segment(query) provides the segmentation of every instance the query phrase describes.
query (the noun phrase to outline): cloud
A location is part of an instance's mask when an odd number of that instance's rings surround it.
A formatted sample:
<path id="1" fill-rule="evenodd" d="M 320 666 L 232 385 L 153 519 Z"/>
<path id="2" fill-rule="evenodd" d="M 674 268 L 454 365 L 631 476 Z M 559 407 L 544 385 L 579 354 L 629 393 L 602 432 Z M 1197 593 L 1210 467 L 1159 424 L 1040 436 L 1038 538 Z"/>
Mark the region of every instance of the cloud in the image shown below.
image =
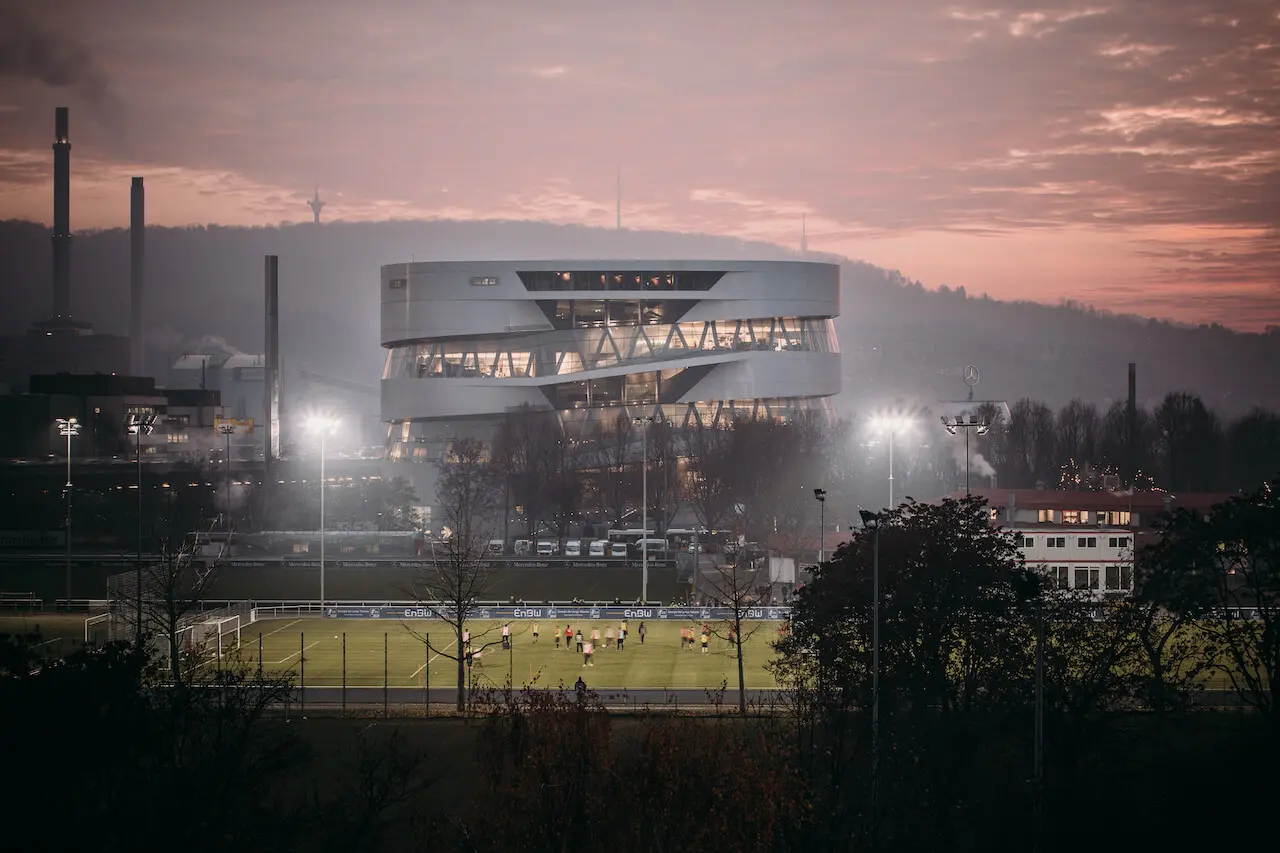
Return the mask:
<path id="1" fill-rule="evenodd" d="M 1280 21 L 1272 3 L 1234 0 L 903 2 L 892 4 L 733 2 L 618 4 L 540 3 L 434 4 L 430 16 L 402 0 L 372 0 L 360 7 L 230 0 L 211 6 L 132 0 L 123 5 L 62 0 L 68 35 L 44 77 L 117 92 L 128 107 L 130 133 L 76 131 L 75 170 L 84 162 L 127 164 L 192 186 L 175 198 L 174 220 L 260 223 L 269 217 L 306 218 L 301 202 L 318 176 L 335 201 L 325 213 L 340 217 L 470 215 L 613 225 L 614 169 L 623 164 L 625 225 L 798 241 L 798 216 L 808 217 L 811 247 L 867 258 L 891 243 L 903 251 L 886 262 L 926 281 L 1055 301 L 1063 291 L 1106 295 L 1111 285 L 1147 288 L 1157 309 L 1188 288 L 1254 300 L 1280 277 L 1280 261 L 1266 244 L 1280 245 L 1280 136 Z M 10 50 L 0 68 L 25 67 L 0 133 L 0 207 L 43 214 L 48 201 L 26 193 L 41 171 L 24 157 L 48 158 L 49 97 L 31 64 L 45 55 Z M 1085 249 L 1106 241 L 1115 272 L 1100 281 Z M 1043 247 L 1056 238 L 1058 269 L 1047 269 Z"/>
<path id="2" fill-rule="evenodd" d="M 84 43 L 76 38 L 39 21 L 17 3 L 0 2 L 0 15 L 6 23 L 0 30 L 0 77 L 37 81 L 49 87 L 76 91 L 94 106 L 106 106 L 115 101 L 108 75 Z"/>

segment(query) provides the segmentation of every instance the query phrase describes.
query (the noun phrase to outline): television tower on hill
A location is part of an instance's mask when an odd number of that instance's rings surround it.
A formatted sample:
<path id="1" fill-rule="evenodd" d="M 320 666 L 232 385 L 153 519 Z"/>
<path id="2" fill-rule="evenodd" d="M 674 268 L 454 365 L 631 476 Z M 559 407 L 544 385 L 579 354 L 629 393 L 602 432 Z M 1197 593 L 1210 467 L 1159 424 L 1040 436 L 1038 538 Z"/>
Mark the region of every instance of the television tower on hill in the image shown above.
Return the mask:
<path id="1" fill-rule="evenodd" d="M 307 205 L 312 209 L 314 219 L 314 223 L 318 224 L 320 220 L 321 209 L 325 206 L 325 202 L 320 199 L 318 192 L 318 185 L 317 185 L 313 199 L 307 201 Z"/>

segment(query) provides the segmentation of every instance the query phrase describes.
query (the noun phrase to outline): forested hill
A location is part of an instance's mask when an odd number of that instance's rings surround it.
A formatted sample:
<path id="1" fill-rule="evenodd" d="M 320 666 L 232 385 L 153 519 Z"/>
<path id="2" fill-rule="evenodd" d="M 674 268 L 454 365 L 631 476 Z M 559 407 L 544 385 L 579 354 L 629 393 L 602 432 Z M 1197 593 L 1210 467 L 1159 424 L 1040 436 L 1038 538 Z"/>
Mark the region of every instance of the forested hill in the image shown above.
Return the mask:
<path id="1" fill-rule="evenodd" d="M 776 246 L 721 237 L 515 222 L 407 222 L 295 224 L 278 228 L 149 228 L 147 245 L 149 288 L 147 307 L 152 361 L 221 345 L 259 352 L 262 338 L 262 255 L 280 255 L 282 350 L 292 363 L 329 375 L 374 386 L 381 370 L 377 289 L 381 264 L 415 259 L 632 258 L 795 259 L 799 254 Z M 1001 302 L 968 296 L 961 290 L 931 291 L 894 273 L 861 262 L 843 261 L 843 304 L 838 326 L 846 364 L 841 409 L 855 412 L 897 398 L 925 404 L 962 397 L 961 368 L 969 362 L 982 368 L 978 397 L 1010 400 L 1030 396 L 1057 407 L 1076 396 L 1102 404 L 1126 394 L 1126 362 L 1139 363 L 1139 397 L 1152 404 L 1170 390 L 1190 390 L 1226 416 L 1260 405 L 1280 410 L 1280 333 L 1247 336 L 1217 327 L 1192 328 L 1128 317 L 1107 316 L 1080 307 Z M 77 234 L 73 251 L 73 310 L 102 332 L 127 334 L 129 290 L 127 230 Z M 0 283 L 6 298 L 0 333 L 17 334 L 50 310 L 50 237 L 46 226 L 13 221 L 0 223 Z M 810 253 L 812 260 L 840 260 Z"/>

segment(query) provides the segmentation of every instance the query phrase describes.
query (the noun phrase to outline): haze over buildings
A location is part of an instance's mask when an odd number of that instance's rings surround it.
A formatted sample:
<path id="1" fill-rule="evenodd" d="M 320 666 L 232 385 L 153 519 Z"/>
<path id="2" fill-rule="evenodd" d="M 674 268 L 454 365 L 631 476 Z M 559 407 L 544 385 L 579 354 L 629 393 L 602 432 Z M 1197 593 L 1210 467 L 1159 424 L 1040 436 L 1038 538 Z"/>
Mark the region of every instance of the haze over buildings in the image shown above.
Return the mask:
<path id="1" fill-rule="evenodd" d="M 838 3 L 565 3 L 402 6 L 389 0 L 319 12 L 294 0 L 266 5 L 230 0 L 194 17 L 182 5 L 142 2 L 123 7 L 75 0 L 47 8 L 0 0 L 6 30 L 0 37 L 0 217 L 50 222 L 47 115 L 65 103 L 77 114 L 74 208 L 77 232 L 127 224 L 129 176 L 147 176 L 149 222 L 156 224 L 309 222 L 317 177 L 326 187 L 325 221 L 423 217 L 539 220 L 614 228 L 617 167 L 626 174 L 623 227 L 706 232 L 799 246 L 803 217 L 810 250 L 865 259 L 936 286 L 943 283 L 1000 298 L 1073 299 L 1116 310 L 1258 330 L 1279 322 L 1276 181 L 1280 159 L 1274 128 L 1280 113 L 1280 22 L 1273 4 L 1236 0 L 1197 2 L 969 6 L 920 0 L 884 6 Z"/>

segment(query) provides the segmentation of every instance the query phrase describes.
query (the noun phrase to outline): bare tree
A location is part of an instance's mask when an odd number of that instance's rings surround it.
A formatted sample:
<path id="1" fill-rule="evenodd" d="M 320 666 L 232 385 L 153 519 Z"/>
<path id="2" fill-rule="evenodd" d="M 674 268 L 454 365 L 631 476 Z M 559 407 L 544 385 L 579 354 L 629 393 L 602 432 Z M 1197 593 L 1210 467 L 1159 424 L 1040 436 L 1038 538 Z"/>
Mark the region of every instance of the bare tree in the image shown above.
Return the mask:
<path id="1" fill-rule="evenodd" d="M 745 549 L 738 549 L 731 559 L 720 561 L 712 574 L 706 581 L 711 595 L 730 611 L 726 618 L 708 626 L 713 636 L 727 641 L 731 646 L 736 659 L 738 682 L 738 707 L 741 714 L 746 716 L 745 672 L 743 650 L 743 643 L 754 635 L 761 627 L 761 622 L 747 620 L 748 611 L 756 605 L 760 585 L 758 579 L 759 567 L 749 559 Z"/>
<path id="2" fill-rule="evenodd" d="M 413 597 L 451 628 L 453 643 L 439 649 L 424 636 L 420 637 L 436 655 L 455 661 L 457 667 L 457 708 L 461 711 L 465 706 L 467 647 L 464 637 L 466 623 L 472 619 L 492 587 L 494 571 L 484 551 L 493 528 L 493 513 L 498 503 L 499 490 L 484 445 L 475 439 L 465 438 L 454 442 L 441 464 L 436 497 L 448 535 L 436 547 L 430 564 L 410 590 Z"/>
<path id="3" fill-rule="evenodd" d="M 201 610 L 207 593 L 226 561 L 231 536 L 214 534 L 219 522 L 213 521 L 202 530 L 187 535 L 176 547 L 168 540 L 163 543 L 161 558 L 142 568 L 141 588 L 142 632 L 144 636 L 158 637 L 167 652 L 169 675 L 174 685 L 186 684 L 191 671 L 202 664 L 204 638 L 196 636 L 195 614 Z M 133 601 L 119 604 L 135 620 Z M 132 592 L 135 587 L 134 576 L 130 574 L 124 587 Z"/>
<path id="4" fill-rule="evenodd" d="M 731 478 L 732 474 L 731 437 L 729 430 L 721 426 L 699 423 L 686 429 L 682 434 L 684 453 L 688 461 L 688 470 L 684 479 L 685 499 L 690 503 L 699 522 L 711 531 L 717 529 L 729 514 L 732 508 Z"/>
<path id="5" fill-rule="evenodd" d="M 625 412 L 619 412 L 599 437 L 597 444 L 600 461 L 601 479 L 600 492 L 607 504 L 613 526 L 619 526 L 625 513 L 626 500 L 629 493 L 627 478 L 628 450 L 632 442 L 632 422 Z"/>

